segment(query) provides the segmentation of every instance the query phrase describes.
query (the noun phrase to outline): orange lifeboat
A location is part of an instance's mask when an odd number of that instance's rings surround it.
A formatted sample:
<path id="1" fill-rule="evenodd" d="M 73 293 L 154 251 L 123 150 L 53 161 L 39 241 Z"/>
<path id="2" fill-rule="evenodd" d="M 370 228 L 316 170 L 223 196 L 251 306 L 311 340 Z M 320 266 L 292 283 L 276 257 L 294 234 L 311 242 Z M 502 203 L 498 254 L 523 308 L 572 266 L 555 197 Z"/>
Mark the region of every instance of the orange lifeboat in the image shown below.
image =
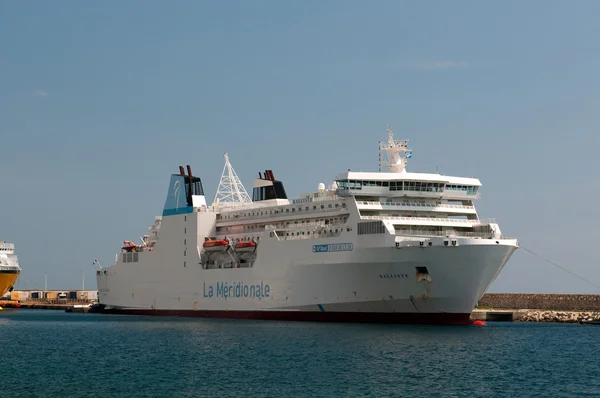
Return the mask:
<path id="1" fill-rule="evenodd" d="M 223 252 L 227 250 L 229 246 L 229 242 L 227 240 L 221 239 L 213 239 L 207 238 L 203 244 L 203 247 L 205 251 L 210 252 Z"/>
<path id="2" fill-rule="evenodd" d="M 235 248 L 236 252 L 253 252 L 256 248 L 256 243 L 252 241 L 238 241 L 240 242 L 236 243 Z"/>
<path id="3" fill-rule="evenodd" d="M 135 243 L 129 240 L 124 240 L 124 244 L 122 248 L 125 252 L 133 252 L 136 247 Z"/>

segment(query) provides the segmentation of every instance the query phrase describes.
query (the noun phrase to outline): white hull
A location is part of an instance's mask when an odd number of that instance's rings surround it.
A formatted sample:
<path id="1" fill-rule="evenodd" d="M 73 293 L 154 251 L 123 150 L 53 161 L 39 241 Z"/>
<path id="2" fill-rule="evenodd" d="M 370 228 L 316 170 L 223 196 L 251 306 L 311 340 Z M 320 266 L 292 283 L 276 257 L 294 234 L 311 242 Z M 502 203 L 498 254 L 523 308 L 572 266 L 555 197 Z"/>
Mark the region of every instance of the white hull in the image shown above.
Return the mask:
<path id="1" fill-rule="evenodd" d="M 330 239 L 307 239 L 283 241 L 264 238 L 258 248 L 256 264 L 252 268 L 222 269 L 203 269 L 196 255 L 177 258 L 166 245 L 177 245 L 178 238 L 168 239 L 153 252 L 140 253 L 140 261 L 136 263 L 119 263 L 98 274 L 100 302 L 110 307 L 125 309 L 233 311 L 262 311 L 267 310 L 302 311 L 426 313 L 469 313 L 508 260 L 518 245 L 516 240 L 499 240 L 471 238 L 455 238 L 459 246 L 443 246 L 444 238 L 433 238 L 431 246 L 394 247 L 396 238 L 392 236 L 369 244 L 372 237 L 361 238 L 349 233 Z M 351 250 L 340 252 L 313 253 L 314 243 L 323 244 L 352 243 Z M 427 267 L 431 281 L 417 281 L 416 267 Z M 183 216 L 168 217 L 174 224 L 178 224 Z"/>

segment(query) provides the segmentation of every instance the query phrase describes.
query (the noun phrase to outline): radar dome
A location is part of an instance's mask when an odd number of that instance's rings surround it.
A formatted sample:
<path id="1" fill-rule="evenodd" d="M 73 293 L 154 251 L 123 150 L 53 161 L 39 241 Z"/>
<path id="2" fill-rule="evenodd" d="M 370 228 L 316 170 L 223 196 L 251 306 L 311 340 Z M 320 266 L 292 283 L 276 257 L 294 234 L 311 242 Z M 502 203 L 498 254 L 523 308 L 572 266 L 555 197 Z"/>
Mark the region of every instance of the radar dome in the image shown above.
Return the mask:
<path id="1" fill-rule="evenodd" d="M 331 190 L 336 190 L 338 189 L 338 185 L 336 181 L 334 181 L 331 185 Z"/>
<path id="2" fill-rule="evenodd" d="M 319 183 L 318 186 L 318 191 L 321 192 L 325 190 L 325 184 L 323 183 Z"/>

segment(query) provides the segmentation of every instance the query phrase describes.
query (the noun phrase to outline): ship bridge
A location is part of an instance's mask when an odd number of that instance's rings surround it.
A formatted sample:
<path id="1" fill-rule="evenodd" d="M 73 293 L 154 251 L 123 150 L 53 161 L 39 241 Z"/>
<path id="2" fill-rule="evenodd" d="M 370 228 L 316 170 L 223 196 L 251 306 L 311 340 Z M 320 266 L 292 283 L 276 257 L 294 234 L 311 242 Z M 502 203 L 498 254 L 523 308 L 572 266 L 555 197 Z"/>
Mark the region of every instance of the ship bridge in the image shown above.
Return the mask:
<path id="1" fill-rule="evenodd" d="M 408 160 L 412 158 L 412 150 L 408 148 L 408 139 L 394 140 L 392 130 L 388 127 L 388 140 L 379 143 L 379 172 L 353 172 L 349 170 L 337 176 L 335 180 L 340 195 L 396 197 L 437 198 L 441 200 L 471 200 L 478 199 L 479 195 L 478 191 L 481 184 L 477 178 L 470 178 L 446 176 L 438 174 L 416 173 L 410 173 L 406 171 Z M 382 168 L 388 168 L 390 172 L 382 172 Z"/>
<path id="2" fill-rule="evenodd" d="M 348 171 L 337 176 L 336 181 L 340 195 L 369 196 L 403 196 L 424 197 L 457 200 L 474 200 L 479 198 L 480 181 L 476 178 L 453 177 L 436 174 L 414 173 L 355 172 Z"/>
<path id="3" fill-rule="evenodd" d="M 460 177 L 429 173 L 407 172 L 406 167 L 413 151 L 408 148 L 408 140 L 393 140 L 391 129 L 388 129 L 388 140 L 380 143 L 379 172 L 357 172 L 349 170 L 336 176 L 337 194 L 342 197 L 350 197 L 354 199 L 361 221 L 367 230 L 373 225 L 386 225 L 390 232 L 394 231 L 398 235 L 427 234 L 436 236 L 450 232 L 467 236 L 476 233 L 490 234 L 496 223 L 492 220 L 480 220 L 473 202 L 479 198 L 480 180 L 474 177 Z M 382 171 L 383 167 L 390 170 Z"/>

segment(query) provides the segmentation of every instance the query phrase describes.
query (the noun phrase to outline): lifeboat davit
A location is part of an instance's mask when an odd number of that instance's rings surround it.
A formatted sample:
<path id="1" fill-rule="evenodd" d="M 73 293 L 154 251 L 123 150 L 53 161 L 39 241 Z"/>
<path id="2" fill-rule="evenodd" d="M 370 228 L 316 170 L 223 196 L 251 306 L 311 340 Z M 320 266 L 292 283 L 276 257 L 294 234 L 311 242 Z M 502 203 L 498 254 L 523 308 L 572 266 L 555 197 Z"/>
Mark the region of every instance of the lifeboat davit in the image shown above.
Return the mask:
<path id="1" fill-rule="evenodd" d="M 203 247 L 205 251 L 210 252 L 224 252 L 228 249 L 229 245 L 229 242 L 225 240 L 221 239 L 208 239 L 203 243 Z"/>
<path id="2" fill-rule="evenodd" d="M 256 243 L 251 241 L 239 241 L 235 246 L 235 251 L 238 252 L 253 252 L 256 248 Z"/>

